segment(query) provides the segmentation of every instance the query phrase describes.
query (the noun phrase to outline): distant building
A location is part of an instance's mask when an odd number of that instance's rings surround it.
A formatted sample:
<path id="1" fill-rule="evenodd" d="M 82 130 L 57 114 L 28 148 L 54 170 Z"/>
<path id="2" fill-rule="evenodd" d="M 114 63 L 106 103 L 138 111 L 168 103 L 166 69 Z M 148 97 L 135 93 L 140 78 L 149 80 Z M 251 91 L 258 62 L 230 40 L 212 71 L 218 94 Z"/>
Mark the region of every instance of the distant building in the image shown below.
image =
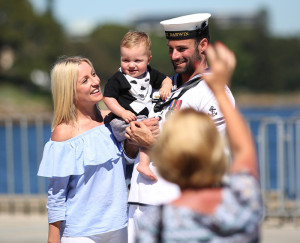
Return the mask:
<path id="1" fill-rule="evenodd" d="M 146 16 L 133 18 L 135 19 L 132 21 L 132 25 L 136 28 L 136 30 L 148 32 L 153 32 L 158 35 L 164 35 L 164 30 L 162 26 L 161 27 L 160 22 L 166 19 L 168 19 L 173 18 L 179 16 L 169 15 L 158 15 L 160 16 L 153 15 L 150 15 Z"/>
<path id="2" fill-rule="evenodd" d="M 258 25 L 265 25 L 266 27 L 267 21 L 267 15 L 266 11 L 261 11 L 254 14 L 248 13 L 250 14 L 216 14 L 211 17 L 211 22 L 212 21 L 220 28 L 225 29 L 238 26 L 246 28 L 252 28 Z M 179 13 L 181 14 L 163 15 L 150 15 L 141 17 L 137 17 L 132 21 L 132 25 L 138 30 L 141 30 L 147 32 L 153 32 L 159 35 L 163 35 L 164 33 L 162 26 L 160 25 L 160 21 L 167 19 L 173 18 L 184 15 L 190 14 L 192 13 Z"/>
<path id="3" fill-rule="evenodd" d="M 223 14 L 217 15 L 212 18 L 215 24 L 220 28 L 226 29 L 231 27 L 235 27 L 237 26 L 245 28 L 254 28 L 257 26 L 262 26 L 266 27 L 267 25 L 267 12 L 263 10 L 253 14 L 252 13 L 244 14 L 246 13 L 234 14 Z"/>

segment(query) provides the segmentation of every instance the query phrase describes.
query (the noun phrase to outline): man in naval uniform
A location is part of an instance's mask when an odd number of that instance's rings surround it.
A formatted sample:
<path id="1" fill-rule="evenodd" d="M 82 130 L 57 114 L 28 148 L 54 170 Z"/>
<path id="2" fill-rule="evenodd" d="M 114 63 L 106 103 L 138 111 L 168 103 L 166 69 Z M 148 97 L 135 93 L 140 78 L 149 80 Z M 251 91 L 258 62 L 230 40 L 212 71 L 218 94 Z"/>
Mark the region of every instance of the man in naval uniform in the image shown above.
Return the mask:
<path id="1" fill-rule="evenodd" d="M 225 134 L 225 125 L 224 120 L 213 94 L 205 82 L 201 78 L 200 70 L 203 72 L 209 72 L 206 56 L 205 52 L 208 46 L 210 37 L 209 34 L 208 20 L 211 15 L 206 13 L 183 16 L 163 21 L 161 23 L 164 28 L 166 37 L 168 41 L 169 55 L 170 59 L 177 74 L 172 78 L 173 82 L 173 86 L 171 95 L 166 101 L 158 100 L 148 117 L 160 117 L 160 127 L 167 115 L 176 110 L 184 108 L 190 108 L 207 113 L 214 120 L 217 127 L 221 134 Z M 135 236 L 138 229 L 138 222 L 143 219 L 143 215 L 151 205 L 157 205 L 167 203 L 177 198 L 180 192 L 179 187 L 162 179 L 156 171 L 155 165 L 151 161 L 150 166 L 151 170 L 155 173 L 158 179 L 156 182 L 148 180 L 136 170 L 136 163 L 132 175 L 128 204 L 129 204 L 129 214 L 128 231 L 129 243 L 134 242 Z M 140 128 L 132 123 L 132 127 L 127 129 L 127 137 L 133 139 L 139 136 L 136 131 Z M 234 99 L 228 87 L 227 90 L 228 94 L 234 104 Z"/>

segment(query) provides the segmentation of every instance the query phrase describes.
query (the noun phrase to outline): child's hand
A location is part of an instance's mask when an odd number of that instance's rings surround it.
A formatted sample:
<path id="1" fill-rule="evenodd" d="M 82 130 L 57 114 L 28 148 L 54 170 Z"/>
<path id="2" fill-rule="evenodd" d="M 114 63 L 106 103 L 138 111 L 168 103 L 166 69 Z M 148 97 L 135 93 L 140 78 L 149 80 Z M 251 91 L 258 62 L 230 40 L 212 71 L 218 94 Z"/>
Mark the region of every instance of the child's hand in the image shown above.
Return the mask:
<path id="1" fill-rule="evenodd" d="M 161 87 L 159 91 L 160 97 L 163 100 L 165 100 L 170 96 L 172 88 L 172 80 L 168 77 L 166 77 L 163 81 Z"/>
<path id="2" fill-rule="evenodd" d="M 136 118 L 135 114 L 128 110 L 126 110 L 122 113 L 121 117 L 124 121 L 125 120 L 126 123 L 130 123 L 131 121 L 135 121 L 136 119 Z"/>
<path id="3" fill-rule="evenodd" d="M 171 90 L 172 86 L 168 87 L 169 86 L 165 85 L 161 87 L 159 91 L 160 96 L 162 100 L 166 100 L 170 95 L 171 94 Z"/>

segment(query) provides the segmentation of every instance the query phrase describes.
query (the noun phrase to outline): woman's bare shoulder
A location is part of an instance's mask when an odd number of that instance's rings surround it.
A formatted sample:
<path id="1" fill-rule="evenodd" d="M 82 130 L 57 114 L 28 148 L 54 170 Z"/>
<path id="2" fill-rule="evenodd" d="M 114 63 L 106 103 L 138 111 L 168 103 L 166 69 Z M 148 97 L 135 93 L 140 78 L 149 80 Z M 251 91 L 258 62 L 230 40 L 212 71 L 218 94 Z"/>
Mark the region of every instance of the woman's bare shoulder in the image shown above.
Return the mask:
<path id="1" fill-rule="evenodd" d="M 74 126 L 73 126 L 69 124 L 61 124 L 57 126 L 52 133 L 51 138 L 52 141 L 56 141 L 60 142 L 65 141 L 72 138 L 74 133 Z"/>

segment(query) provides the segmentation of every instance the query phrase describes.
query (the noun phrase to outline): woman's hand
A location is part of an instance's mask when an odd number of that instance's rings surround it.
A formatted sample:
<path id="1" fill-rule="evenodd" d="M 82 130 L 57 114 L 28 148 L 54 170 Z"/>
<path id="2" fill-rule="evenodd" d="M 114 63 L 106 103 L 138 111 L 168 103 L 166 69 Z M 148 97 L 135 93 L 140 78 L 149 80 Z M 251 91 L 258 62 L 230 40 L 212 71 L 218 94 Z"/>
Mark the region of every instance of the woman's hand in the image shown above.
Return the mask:
<path id="1" fill-rule="evenodd" d="M 213 45 L 209 46 L 206 51 L 208 60 L 210 65 L 211 73 L 203 73 L 203 78 L 214 93 L 218 93 L 219 91 L 224 92 L 225 85 L 228 85 L 230 81 L 236 65 L 236 59 L 234 53 L 230 50 L 223 44 L 218 42 Z"/>

